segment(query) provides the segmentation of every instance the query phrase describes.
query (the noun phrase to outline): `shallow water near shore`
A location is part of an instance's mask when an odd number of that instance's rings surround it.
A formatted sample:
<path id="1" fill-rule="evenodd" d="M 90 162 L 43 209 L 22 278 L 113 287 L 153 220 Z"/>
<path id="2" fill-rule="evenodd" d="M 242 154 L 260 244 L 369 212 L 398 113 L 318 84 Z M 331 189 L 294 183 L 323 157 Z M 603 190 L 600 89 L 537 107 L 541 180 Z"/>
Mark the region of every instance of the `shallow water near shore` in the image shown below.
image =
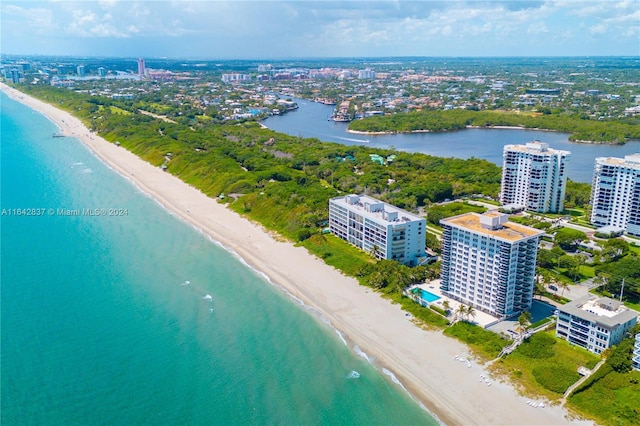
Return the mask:
<path id="1" fill-rule="evenodd" d="M 48 119 L 1 94 L 2 107 L 1 174 L 2 182 L 1 209 L 6 210 L 1 223 L 1 384 L 1 424 L 438 424 L 400 388 L 343 343 L 338 334 L 242 262 L 169 213 L 99 161 L 77 139 L 50 137 L 58 130 Z M 16 209 L 43 209 L 35 216 L 17 215 Z"/>

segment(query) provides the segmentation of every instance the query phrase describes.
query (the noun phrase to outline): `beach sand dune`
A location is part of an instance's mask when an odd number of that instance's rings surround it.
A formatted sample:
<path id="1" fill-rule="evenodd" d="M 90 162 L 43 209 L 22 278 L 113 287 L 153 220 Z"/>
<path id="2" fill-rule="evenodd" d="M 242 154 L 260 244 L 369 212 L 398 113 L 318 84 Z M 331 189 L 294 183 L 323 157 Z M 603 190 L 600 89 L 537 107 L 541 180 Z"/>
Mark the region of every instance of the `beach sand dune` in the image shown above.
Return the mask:
<path id="1" fill-rule="evenodd" d="M 567 411 L 559 407 L 535 408 L 527 404 L 527 399 L 518 395 L 512 385 L 489 379 L 491 385 L 480 378 L 490 374 L 472 359 L 469 365 L 453 358 L 457 355 L 469 360 L 468 350 L 464 345 L 436 331 L 426 331 L 414 325 L 401 309 L 327 265 L 301 248 L 273 238 L 259 226 L 240 216 L 177 178 L 146 162 L 123 148 L 110 143 L 92 133 L 77 119 L 65 112 L 0 83 L 0 88 L 10 97 L 44 114 L 59 126 L 62 134 L 79 139 L 107 164 L 123 176 L 131 180 L 151 197 L 168 209 L 239 255 L 250 265 L 266 274 L 272 281 L 317 310 L 347 338 L 351 347 L 356 345 L 368 354 L 377 368 L 390 370 L 405 388 L 444 423 L 464 425 L 557 425 L 570 423 L 593 424 L 569 420 Z"/>

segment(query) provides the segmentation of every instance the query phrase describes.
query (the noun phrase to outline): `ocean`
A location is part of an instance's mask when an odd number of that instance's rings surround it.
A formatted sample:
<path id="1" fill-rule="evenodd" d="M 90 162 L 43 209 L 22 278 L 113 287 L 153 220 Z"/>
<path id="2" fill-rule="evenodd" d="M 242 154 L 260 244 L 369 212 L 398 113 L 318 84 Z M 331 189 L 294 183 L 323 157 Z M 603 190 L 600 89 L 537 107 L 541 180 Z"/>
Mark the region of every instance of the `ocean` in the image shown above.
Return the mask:
<path id="1" fill-rule="evenodd" d="M 126 179 L 112 171 L 75 138 L 52 138 L 57 129 L 47 118 L 1 94 L 0 231 L 1 425 L 16 425 L 259 424 L 297 425 L 330 424 L 435 425 L 436 421 L 398 385 L 383 374 L 379 366 L 369 363 L 310 307 L 301 305 L 278 287 L 192 227 L 170 214 Z"/>

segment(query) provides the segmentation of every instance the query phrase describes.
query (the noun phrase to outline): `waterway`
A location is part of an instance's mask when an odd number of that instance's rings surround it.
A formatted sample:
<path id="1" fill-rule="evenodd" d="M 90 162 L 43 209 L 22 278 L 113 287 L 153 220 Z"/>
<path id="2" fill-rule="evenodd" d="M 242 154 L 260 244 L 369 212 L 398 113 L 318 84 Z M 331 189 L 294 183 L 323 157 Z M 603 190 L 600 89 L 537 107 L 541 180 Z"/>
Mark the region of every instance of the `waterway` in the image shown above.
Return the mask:
<path id="1" fill-rule="evenodd" d="M 513 129 L 470 129 L 448 132 L 375 135 L 361 135 L 347 132 L 348 123 L 333 122 L 328 120 L 335 107 L 321 104 L 302 99 L 294 98 L 300 107 L 296 110 L 279 116 L 270 117 L 262 123 L 273 130 L 295 136 L 317 138 L 323 141 L 334 142 L 347 145 L 365 145 L 378 148 L 392 148 L 408 152 L 418 152 L 441 157 L 452 157 L 465 159 L 473 157 L 485 159 L 501 166 L 503 157 L 503 146 L 509 144 L 522 144 L 536 140 L 548 143 L 551 148 L 570 151 L 571 156 L 567 166 L 567 174 L 570 179 L 579 182 L 591 183 L 595 159 L 599 157 L 619 157 L 640 152 L 640 141 L 635 140 L 623 145 L 589 144 L 570 142 L 566 133 L 546 131 Z"/>

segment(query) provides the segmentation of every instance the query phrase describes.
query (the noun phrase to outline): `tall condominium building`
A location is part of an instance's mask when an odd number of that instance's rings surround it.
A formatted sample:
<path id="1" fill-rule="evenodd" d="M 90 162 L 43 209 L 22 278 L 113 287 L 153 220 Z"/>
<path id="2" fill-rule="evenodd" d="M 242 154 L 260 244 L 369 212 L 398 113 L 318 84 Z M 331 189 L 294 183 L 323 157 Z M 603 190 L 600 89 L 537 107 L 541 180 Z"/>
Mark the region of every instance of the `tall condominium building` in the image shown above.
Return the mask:
<path id="1" fill-rule="evenodd" d="M 607 227 L 609 231 L 626 232 L 631 235 L 640 236 L 640 153 L 628 155 L 623 159 L 608 157 L 596 158 L 592 187 L 591 200 L 591 223 L 598 228 Z"/>
<path id="2" fill-rule="evenodd" d="M 141 77 L 139 78 L 144 78 L 146 74 L 145 61 L 145 59 L 144 58 L 140 58 L 137 60 L 138 68 L 138 75 Z"/>
<path id="3" fill-rule="evenodd" d="M 84 77 L 86 73 L 85 71 L 85 67 L 84 65 L 80 65 L 76 67 L 77 73 L 77 75 L 80 77 Z"/>
<path id="4" fill-rule="evenodd" d="M 536 261 L 539 241 L 544 232 L 508 221 L 508 215 L 493 211 L 482 214 L 469 213 L 439 220 L 443 227 L 441 278 L 441 290 L 452 298 L 496 317 L 507 318 L 530 309 L 532 304 Z"/>
<path id="5" fill-rule="evenodd" d="M 624 338 L 625 332 L 631 329 L 637 322 L 637 313 L 626 307 L 619 301 L 612 299 L 589 294 L 558 307 L 558 320 L 556 326 L 556 336 L 565 339 L 570 343 L 578 345 L 592 352 L 599 354 L 609 347 L 618 344 Z"/>
<path id="6" fill-rule="evenodd" d="M 365 251 L 373 254 L 380 259 L 391 259 L 410 266 L 416 266 L 425 255 L 426 235 L 426 219 L 368 196 L 348 195 L 334 198 L 329 201 L 329 227 L 332 233 Z"/>
<path id="7" fill-rule="evenodd" d="M 570 156 L 570 152 L 550 149 L 548 144 L 539 141 L 535 141 L 521 145 L 505 145 L 503 153 L 503 168 L 501 192 L 501 200 L 503 204 L 517 205 L 529 210 L 540 212 L 562 212 L 564 207 L 564 199 L 566 191 L 566 177 L 565 164 Z"/>

